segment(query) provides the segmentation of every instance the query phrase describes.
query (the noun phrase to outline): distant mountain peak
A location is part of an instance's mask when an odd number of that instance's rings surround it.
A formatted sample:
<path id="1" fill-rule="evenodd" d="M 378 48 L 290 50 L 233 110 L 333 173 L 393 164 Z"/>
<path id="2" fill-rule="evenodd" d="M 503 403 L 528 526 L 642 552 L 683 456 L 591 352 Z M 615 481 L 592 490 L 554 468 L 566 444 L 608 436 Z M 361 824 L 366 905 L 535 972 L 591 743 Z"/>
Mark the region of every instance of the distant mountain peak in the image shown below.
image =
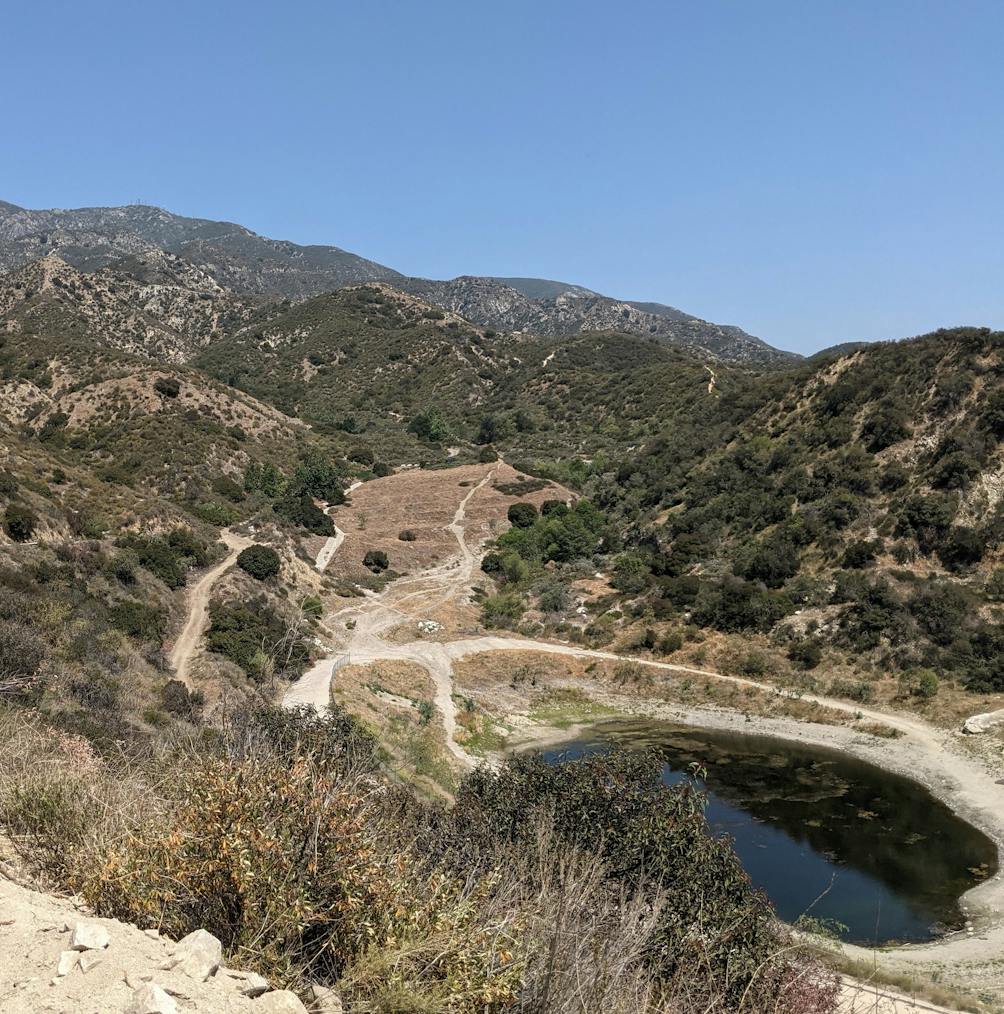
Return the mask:
<path id="1" fill-rule="evenodd" d="M 616 331 L 646 336 L 722 361 L 759 365 L 781 364 L 800 358 L 776 349 L 737 327 L 715 324 L 666 305 L 614 299 L 579 285 L 550 279 L 462 275 L 449 281 L 409 278 L 388 267 L 334 246 L 298 244 L 264 237 L 237 223 L 181 216 L 154 205 L 136 204 L 105 208 L 31 210 L 0 201 L 0 271 L 9 271 L 54 254 L 73 268 L 91 273 L 112 267 L 150 285 L 172 285 L 177 274 L 183 287 L 217 296 L 228 290 L 238 298 L 285 297 L 299 300 L 357 283 L 382 282 L 423 298 L 482 327 L 551 337 L 591 331 Z"/>

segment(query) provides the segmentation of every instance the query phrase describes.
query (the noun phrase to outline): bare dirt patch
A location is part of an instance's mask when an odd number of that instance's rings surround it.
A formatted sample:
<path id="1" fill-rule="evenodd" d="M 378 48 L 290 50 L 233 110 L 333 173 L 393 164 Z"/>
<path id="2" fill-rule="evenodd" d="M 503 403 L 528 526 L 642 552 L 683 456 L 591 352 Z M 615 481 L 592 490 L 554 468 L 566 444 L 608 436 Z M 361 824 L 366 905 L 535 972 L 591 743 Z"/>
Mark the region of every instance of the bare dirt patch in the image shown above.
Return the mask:
<path id="1" fill-rule="evenodd" d="M 369 575 L 361 560 L 369 549 L 386 552 L 391 569 L 402 574 L 414 574 L 452 562 L 456 557 L 456 539 L 449 529 L 457 504 L 468 491 L 493 472 L 493 480 L 482 487 L 467 509 L 465 539 L 472 549 L 508 528 L 506 513 L 509 505 L 521 499 L 539 506 L 544 500 L 572 498 L 568 491 L 552 483 L 523 497 L 507 496 L 494 487 L 499 483 L 517 482 L 521 474 L 504 462 L 485 464 L 474 464 L 439 470 L 411 469 L 365 483 L 350 494 L 350 503 L 333 508 L 330 516 L 346 537 L 327 571 L 334 576 L 359 580 Z M 413 532 L 414 540 L 401 540 L 402 532 Z"/>
<path id="2" fill-rule="evenodd" d="M 434 704 L 435 686 L 428 672 L 416 663 L 404 660 L 380 660 L 369 664 L 344 666 L 338 670 L 332 685 L 332 701 L 357 717 L 372 731 L 391 756 L 391 765 L 398 775 L 437 795 L 451 791 L 456 782 L 456 771 L 445 743 L 442 719 Z"/>

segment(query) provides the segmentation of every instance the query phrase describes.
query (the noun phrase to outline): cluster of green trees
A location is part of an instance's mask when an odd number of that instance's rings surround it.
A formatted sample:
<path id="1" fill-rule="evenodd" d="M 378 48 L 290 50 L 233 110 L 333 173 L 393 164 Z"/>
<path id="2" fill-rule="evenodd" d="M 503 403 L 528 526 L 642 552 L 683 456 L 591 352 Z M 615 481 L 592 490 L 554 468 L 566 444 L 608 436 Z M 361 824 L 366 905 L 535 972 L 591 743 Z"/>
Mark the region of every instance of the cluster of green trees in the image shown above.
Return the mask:
<path id="1" fill-rule="evenodd" d="M 530 502 L 517 502 L 508 508 L 508 519 L 512 527 L 496 540 L 495 547 L 483 556 L 481 570 L 492 577 L 499 587 L 498 593 L 487 597 L 482 604 L 482 618 L 486 625 L 512 627 L 519 622 L 527 606 L 527 594 L 535 594 L 540 609 L 546 613 L 561 613 L 569 606 L 567 583 L 571 578 L 557 571 L 549 575 L 544 568 L 548 564 L 569 565 L 579 560 L 588 559 L 606 550 L 610 527 L 606 517 L 589 500 L 579 500 L 572 507 L 562 500 L 544 500 L 539 510 Z"/>
<path id="2" fill-rule="evenodd" d="M 329 536 L 334 532 L 333 522 L 315 502 L 319 500 L 332 504 L 340 504 L 345 502 L 343 471 L 317 451 L 309 451 L 302 457 L 292 475 L 288 476 L 270 462 L 251 461 L 245 470 L 244 487 L 248 493 L 260 493 L 272 502 L 272 509 L 278 516 L 314 534 Z"/>

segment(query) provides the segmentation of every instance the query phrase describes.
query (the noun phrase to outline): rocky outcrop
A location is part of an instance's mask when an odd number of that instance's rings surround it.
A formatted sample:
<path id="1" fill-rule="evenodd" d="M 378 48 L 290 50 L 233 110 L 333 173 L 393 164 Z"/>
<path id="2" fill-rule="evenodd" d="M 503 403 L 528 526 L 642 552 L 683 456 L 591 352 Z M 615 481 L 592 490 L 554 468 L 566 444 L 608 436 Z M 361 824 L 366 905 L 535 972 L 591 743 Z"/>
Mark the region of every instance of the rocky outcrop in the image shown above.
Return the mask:
<path id="1" fill-rule="evenodd" d="M 991 729 L 1004 723 L 1004 709 L 992 712 L 974 715 L 965 720 L 962 727 L 962 732 L 971 735 L 978 735 L 986 733 Z"/>
<path id="2" fill-rule="evenodd" d="M 201 929 L 176 942 L 156 932 L 113 920 L 91 917 L 78 903 L 33 891 L 0 876 L 0 1009 L 17 1014 L 55 1014 L 68 1011 L 100 1011 L 105 1014 L 306 1014 L 308 1009 L 292 991 L 271 989 L 269 982 L 258 973 L 225 968 L 220 940 Z M 314 987 L 309 1010 L 320 1014 L 337 1014 L 341 1006 L 335 991 Z"/>

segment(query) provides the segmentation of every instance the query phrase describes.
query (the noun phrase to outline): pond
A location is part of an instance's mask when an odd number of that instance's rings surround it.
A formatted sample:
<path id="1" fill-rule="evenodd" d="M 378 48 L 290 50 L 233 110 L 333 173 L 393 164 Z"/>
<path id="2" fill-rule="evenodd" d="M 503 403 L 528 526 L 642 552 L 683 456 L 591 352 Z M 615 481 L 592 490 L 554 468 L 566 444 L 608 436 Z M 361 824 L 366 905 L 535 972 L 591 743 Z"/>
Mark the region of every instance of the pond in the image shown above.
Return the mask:
<path id="1" fill-rule="evenodd" d="M 714 834 L 729 835 L 753 883 L 765 890 L 781 919 L 793 923 L 802 916 L 823 921 L 846 942 L 878 944 L 925 941 L 964 925 L 959 896 L 997 870 L 997 848 L 987 836 L 955 815 L 920 784 L 838 752 L 772 738 L 651 723 L 619 721 L 598 724 L 575 741 L 544 752 L 545 759 L 557 763 L 618 745 L 655 749 L 664 760 L 663 779 L 669 785 L 691 776 L 695 763 L 703 772 L 700 782 L 709 799 L 707 818 Z"/>

